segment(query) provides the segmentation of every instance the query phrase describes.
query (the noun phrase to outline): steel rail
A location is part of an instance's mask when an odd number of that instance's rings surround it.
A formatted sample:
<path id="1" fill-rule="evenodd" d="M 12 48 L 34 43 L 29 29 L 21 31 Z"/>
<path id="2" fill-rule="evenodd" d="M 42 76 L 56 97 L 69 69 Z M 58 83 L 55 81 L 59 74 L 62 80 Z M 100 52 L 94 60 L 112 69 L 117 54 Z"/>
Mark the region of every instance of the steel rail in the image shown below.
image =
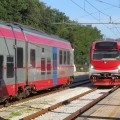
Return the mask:
<path id="1" fill-rule="evenodd" d="M 78 95 L 63 101 L 51 106 L 52 107 L 45 108 L 47 109 L 40 110 L 37 112 L 25 117 L 19 120 L 30 120 L 35 118 L 50 111 L 59 107 L 63 105 L 68 104 L 72 101 L 78 99 L 78 98 L 83 96 L 96 90 L 98 88 L 93 88 L 93 89 Z"/>
<path id="2" fill-rule="evenodd" d="M 103 99 L 113 92 L 117 89 L 119 88 L 117 87 L 112 87 L 114 88 L 109 91 L 105 93 L 101 96 L 96 99 L 90 103 L 86 105 L 82 108 L 73 113 L 64 119 L 65 120 L 70 120 L 76 117 L 84 112 L 90 108 Z"/>

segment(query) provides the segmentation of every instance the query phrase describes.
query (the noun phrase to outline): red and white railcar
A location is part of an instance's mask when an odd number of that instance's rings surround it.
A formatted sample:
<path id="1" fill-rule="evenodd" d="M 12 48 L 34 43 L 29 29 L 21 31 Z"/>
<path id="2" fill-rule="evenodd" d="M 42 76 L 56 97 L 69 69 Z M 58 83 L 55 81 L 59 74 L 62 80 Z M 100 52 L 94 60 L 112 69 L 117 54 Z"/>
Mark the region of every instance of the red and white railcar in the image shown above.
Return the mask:
<path id="1" fill-rule="evenodd" d="M 95 41 L 97 42 L 93 42 L 90 50 L 90 62 L 89 75 L 90 81 L 91 81 L 93 85 L 104 86 L 109 86 L 120 85 L 120 41 Z"/>
<path id="2" fill-rule="evenodd" d="M 70 42 L 67 41 L 51 35 L 49 35 L 45 33 L 19 24 L 15 24 L 3 22 L 0 22 L 0 101 L 4 101 L 15 96 L 19 97 L 17 98 L 25 97 L 32 93 L 36 92 L 36 91 L 53 87 L 60 85 L 64 85 L 69 83 L 73 80 L 74 70 L 74 59 L 73 50 L 71 46 Z"/>

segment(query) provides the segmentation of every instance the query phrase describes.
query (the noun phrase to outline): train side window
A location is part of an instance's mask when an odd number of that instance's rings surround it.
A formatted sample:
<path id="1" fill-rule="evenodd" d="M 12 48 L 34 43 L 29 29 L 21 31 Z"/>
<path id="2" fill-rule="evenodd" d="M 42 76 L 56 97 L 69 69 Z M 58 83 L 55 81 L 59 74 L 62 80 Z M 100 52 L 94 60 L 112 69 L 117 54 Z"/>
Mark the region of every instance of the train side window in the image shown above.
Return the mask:
<path id="1" fill-rule="evenodd" d="M 17 50 L 17 67 L 19 68 L 23 68 L 23 48 L 18 47 Z"/>
<path id="2" fill-rule="evenodd" d="M 45 75 L 45 58 L 41 58 L 41 75 Z"/>
<path id="3" fill-rule="evenodd" d="M 57 70 L 57 54 L 55 52 L 53 55 L 53 70 Z"/>
<path id="4" fill-rule="evenodd" d="M 67 55 L 66 57 L 66 51 L 64 51 L 64 64 L 66 64 L 66 59 Z"/>
<path id="5" fill-rule="evenodd" d="M 60 50 L 59 53 L 59 64 L 62 64 L 62 50 Z"/>
<path id="6" fill-rule="evenodd" d="M 70 65 L 70 51 L 67 51 L 67 64 Z"/>
<path id="7" fill-rule="evenodd" d="M 7 56 L 7 78 L 11 78 L 14 77 L 14 58 L 11 56 Z"/>
<path id="8" fill-rule="evenodd" d="M 31 63 L 32 67 L 36 68 L 35 67 L 36 62 L 34 61 L 36 61 L 35 58 L 35 49 L 31 49 L 30 52 L 30 65 Z"/>
<path id="9" fill-rule="evenodd" d="M 46 52 L 45 51 L 43 47 L 42 49 L 42 53 Z"/>
<path id="10" fill-rule="evenodd" d="M 47 74 L 51 74 L 51 58 L 47 58 Z"/>

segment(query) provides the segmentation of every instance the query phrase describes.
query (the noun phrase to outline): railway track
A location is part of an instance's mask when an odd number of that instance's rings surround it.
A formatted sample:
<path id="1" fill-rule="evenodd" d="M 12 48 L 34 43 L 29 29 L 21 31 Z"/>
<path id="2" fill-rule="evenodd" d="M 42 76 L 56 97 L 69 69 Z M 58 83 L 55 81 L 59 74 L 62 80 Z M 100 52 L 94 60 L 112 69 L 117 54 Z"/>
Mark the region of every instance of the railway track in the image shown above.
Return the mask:
<path id="1" fill-rule="evenodd" d="M 87 79 L 82 79 L 84 80 L 79 80 L 75 81 L 71 84 L 66 86 L 60 86 L 48 89 L 43 89 L 45 90 L 38 91 L 38 93 L 34 95 L 30 95 L 29 97 L 19 100 L 15 100 L 8 102 L 7 100 L 6 103 L 0 103 L 0 109 L 4 107 L 9 107 L 7 106 L 14 105 L 20 103 L 25 102 L 29 100 L 35 99 L 41 97 L 51 94 L 65 90 L 73 87 L 79 86 L 85 84 L 89 83 L 91 82 Z M 75 79 L 78 79 L 80 77 L 76 76 L 75 75 Z"/>
<path id="2" fill-rule="evenodd" d="M 8 106 L 17 104 L 28 101 L 29 100 L 35 99 L 41 97 L 51 94 L 62 91 L 63 90 L 68 89 L 68 87 L 63 87 L 65 88 L 61 87 L 56 87 L 58 88 L 54 87 L 56 88 L 42 90 L 38 92 L 38 93 L 34 95 L 30 95 L 29 97 L 21 99 L 22 100 L 16 100 L 16 99 L 10 102 L 6 102 L 4 105 L 4 103 L 0 103 L 0 109 L 4 107 L 8 107 Z"/>
<path id="3" fill-rule="evenodd" d="M 103 99 L 115 90 L 117 89 L 117 87 L 109 88 L 110 89 L 106 88 L 102 89 L 103 88 L 98 89 L 90 85 L 87 79 L 82 81 L 76 81 L 71 85 L 68 87 L 63 88 L 61 89 L 57 89 L 56 87 L 56 90 L 50 91 L 39 96 L 38 94 L 37 98 L 35 95 L 33 98 L 28 98 L 24 100 L 24 99 L 18 103 L 17 102 L 14 104 L 10 106 L 0 109 L 0 116 L 1 116 L 0 120 L 43 120 L 58 120 L 56 119 L 63 120 L 63 119 L 66 120 L 74 119 L 88 109 Z"/>
<path id="4" fill-rule="evenodd" d="M 27 101 L 32 101 L 33 100 L 34 102 L 34 99 L 41 98 L 48 95 L 53 94 L 64 91 L 70 88 L 72 88 L 78 85 L 75 85 L 78 83 L 79 86 L 85 84 L 85 83 L 89 83 L 88 80 L 80 80 L 82 81 L 77 81 L 73 83 L 73 84 L 68 87 L 65 87 L 64 89 L 62 88 L 58 88 L 60 89 L 56 88 L 55 87 L 52 91 L 50 90 L 41 91 L 39 96 L 39 94 L 35 96 L 32 96 L 26 99 L 23 99 L 19 101 L 15 101 L 11 103 L 10 103 L 5 107 L 4 108 L 2 104 L 0 107 L 1 107 L 0 112 L 0 114 L 1 118 L 10 119 L 12 119 L 12 116 L 16 116 L 19 112 L 18 113 L 19 109 L 22 110 L 23 107 L 23 109 L 24 111 L 24 107 L 23 106 L 27 106 L 25 105 L 23 105 L 25 103 L 27 103 Z M 22 105 L 22 108 L 20 105 L 21 103 Z M 8 117 L 5 117 L 6 116 Z"/>
<path id="5" fill-rule="evenodd" d="M 29 115 L 25 117 L 24 117 L 20 120 L 32 120 L 30 119 L 39 120 L 55 120 L 53 119 L 58 120 L 69 120 L 73 119 L 94 105 L 98 102 L 103 99 L 107 96 L 112 92 L 116 90 L 118 88 L 116 87 L 115 87 L 111 89 L 100 89 L 94 88 L 81 94 L 70 98 L 58 103 L 47 108 L 39 111 L 31 115 Z"/>
<path id="6" fill-rule="evenodd" d="M 92 106 L 99 101 L 108 95 L 117 88 L 111 89 L 100 89 L 92 88 L 90 84 L 88 86 L 88 84 L 81 87 L 72 88 L 59 92 L 49 95 L 39 98 L 22 103 L 12 106 L 9 107 L 5 109 L 0 110 L 0 116 L 5 119 L 16 120 L 20 119 L 23 120 L 29 120 L 33 119 L 38 120 L 46 120 L 51 119 L 49 120 L 56 119 L 54 120 L 60 119 L 58 120 L 69 119 L 67 120 L 74 118 L 78 115 L 85 111 L 87 109 Z M 2 113 L 2 117 L 1 115 Z"/>
<path id="7" fill-rule="evenodd" d="M 66 113 L 63 111 L 68 111 L 69 109 L 69 112 L 72 110 L 70 106 L 69 105 L 74 101 L 80 97 L 84 96 L 96 90 L 98 88 L 93 88 L 89 90 L 79 94 L 71 97 L 62 101 L 60 101 L 60 102 L 50 106 L 50 107 L 47 108 L 39 111 L 31 115 L 29 115 L 21 119 L 22 120 L 27 120 L 36 119 L 40 120 L 38 119 L 43 120 L 43 119 L 45 120 L 52 119 L 50 120 L 54 119 L 56 120 L 61 118 L 61 120 L 65 119 L 62 117 L 65 116 Z M 68 120 L 70 120 L 69 117 Z M 41 117 L 38 117 L 39 116 Z"/>

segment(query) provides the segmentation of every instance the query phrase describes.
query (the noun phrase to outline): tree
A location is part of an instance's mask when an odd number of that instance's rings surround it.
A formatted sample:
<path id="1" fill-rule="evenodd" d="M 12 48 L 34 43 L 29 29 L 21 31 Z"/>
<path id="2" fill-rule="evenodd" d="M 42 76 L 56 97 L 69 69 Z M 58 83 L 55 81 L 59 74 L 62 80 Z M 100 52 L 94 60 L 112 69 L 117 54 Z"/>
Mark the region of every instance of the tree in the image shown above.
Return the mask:
<path id="1" fill-rule="evenodd" d="M 51 7 L 47 7 L 44 3 L 39 1 L 40 0 L 1 0 L 0 5 L 0 18 L 1 20 L 18 22 L 19 23 L 29 26 L 30 26 L 36 29 L 44 31 L 49 34 L 52 34 L 60 36 L 62 38 L 69 40 L 72 45 L 74 48 L 75 60 L 75 64 L 84 64 L 85 61 L 89 61 L 89 50 L 92 42 L 103 37 L 100 30 L 99 31 L 96 27 L 79 25 L 77 21 L 73 21 L 69 19 L 69 17 L 65 15 L 65 13 L 58 11 L 60 10 L 55 9 L 51 9 Z M 72 23 L 70 24 L 65 24 L 64 21 L 68 23 Z M 56 23 L 62 23 L 60 24 L 54 24 Z"/>

